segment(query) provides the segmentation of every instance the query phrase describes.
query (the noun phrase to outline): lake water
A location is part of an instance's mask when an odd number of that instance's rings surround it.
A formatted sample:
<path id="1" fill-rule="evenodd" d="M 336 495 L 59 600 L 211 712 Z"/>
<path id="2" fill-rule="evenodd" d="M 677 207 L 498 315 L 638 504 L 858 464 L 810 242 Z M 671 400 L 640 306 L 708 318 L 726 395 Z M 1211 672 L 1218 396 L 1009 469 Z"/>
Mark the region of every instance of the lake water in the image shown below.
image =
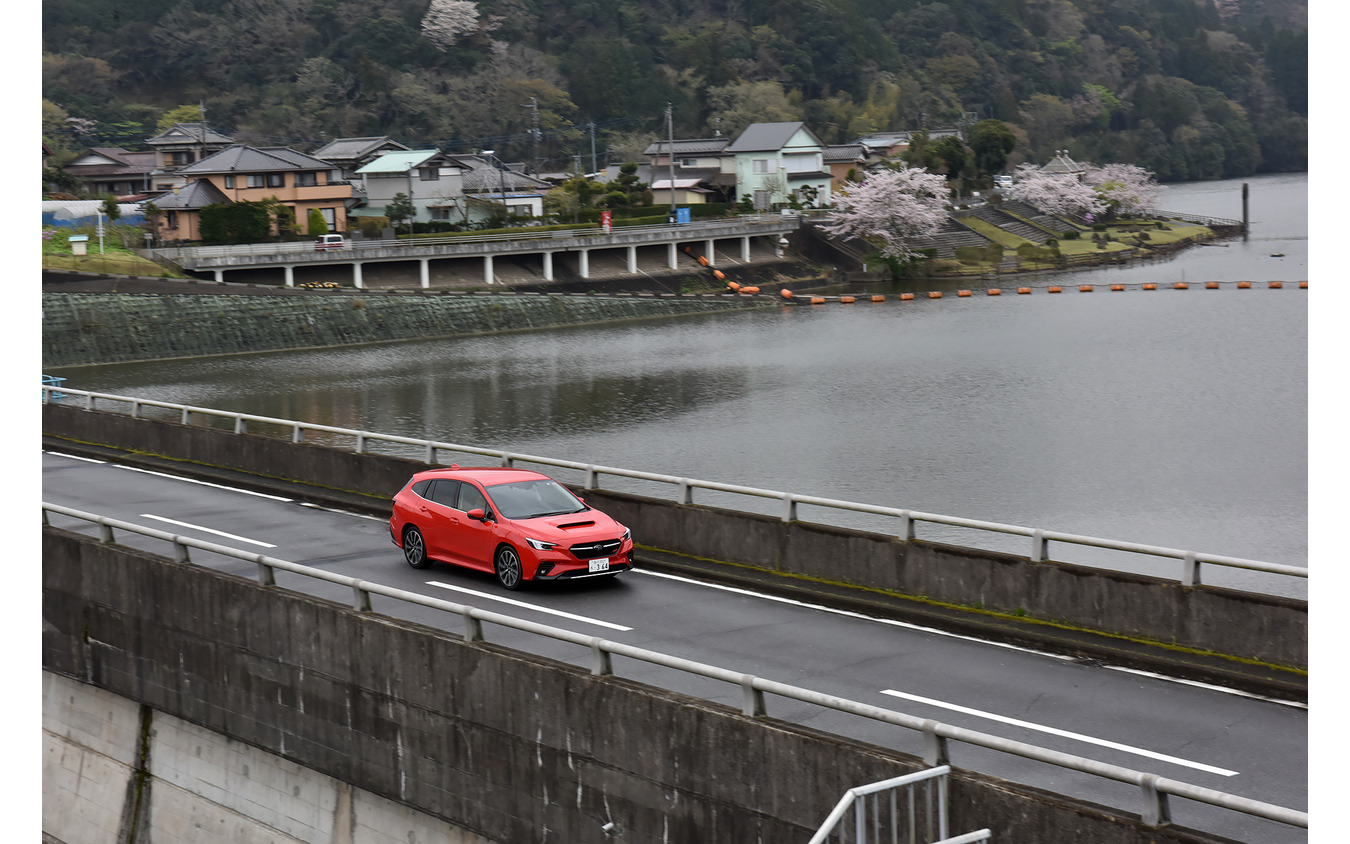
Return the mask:
<path id="1" fill-rule="evenodd" d="M 1308 296 L 1296 283 L 1308 278 L 1307 178 L 1301 174 L 1250 178 L 1250 237 L 1190 250 L 1173 261 L 1054 277 L 1066 293 L 1045 294 L 1041 278 L 1035 294 L 802 307 L 631 324 L 357 348 L 64 369 L 69 386 L 708 480 L 1303 566 L 1308 565 Z M 1160 204 L 1166 210 L 1240 219 L 1241 181 L 1172 186 Z M 1053 545 L 1054 557 L 1174 576 L 1180 564 Z M 1205 570 L 1208 582 L 1302 596 L 1307 584 L 1254 574 Z M 919 537 L 1027 553 L 1026 540 L 980 538 L 961 530 L 920 526 Z M 1158 291 L 1077 293 L 1077 284 L 1158 282 Z M 832 519 L 864 528 L 892 529 L 880 518 Z M 1203 289 L 1211 281 L 1253 281 L 1252 289 Z M 823 511 L 803 509 L 802 518 L 823 519 Z M 699 494 L 700 503 L 725 503 L 715 495 Z M 1173 281 L 1191 282 L 1189 291 L 1170 290 Z"/>

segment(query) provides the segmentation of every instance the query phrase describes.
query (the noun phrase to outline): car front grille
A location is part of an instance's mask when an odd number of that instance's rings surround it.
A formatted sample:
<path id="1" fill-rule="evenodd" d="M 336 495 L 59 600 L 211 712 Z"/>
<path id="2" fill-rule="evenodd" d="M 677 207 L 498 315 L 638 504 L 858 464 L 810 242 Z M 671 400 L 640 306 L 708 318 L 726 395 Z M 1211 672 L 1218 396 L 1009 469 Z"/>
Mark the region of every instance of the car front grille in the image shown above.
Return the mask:
<path id="1" fill-rule="evenodd" d="M 622 540 L 616 539 L 606 541 L 574 545 L 569 549 L 573 556 L 582 560 L 586 560 L 603 557 L 612 557 L 618 553 L 622 545 Z"/>

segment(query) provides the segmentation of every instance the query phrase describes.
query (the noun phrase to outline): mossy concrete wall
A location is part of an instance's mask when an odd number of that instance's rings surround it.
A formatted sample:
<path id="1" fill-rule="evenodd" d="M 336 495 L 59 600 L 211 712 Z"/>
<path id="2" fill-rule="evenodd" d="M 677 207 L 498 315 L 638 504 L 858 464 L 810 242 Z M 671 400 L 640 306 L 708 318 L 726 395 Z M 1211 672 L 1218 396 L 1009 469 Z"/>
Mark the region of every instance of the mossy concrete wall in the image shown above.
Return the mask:
<path id="1" fill-rule="evenodd" d="M 42 363 L 46 367 L 176 358 L 361 344 L 722 312 L 765 305 L 731 296 L 623 296 L 382 293 L 314 295 L 71 293 L 43 292 Z"/>

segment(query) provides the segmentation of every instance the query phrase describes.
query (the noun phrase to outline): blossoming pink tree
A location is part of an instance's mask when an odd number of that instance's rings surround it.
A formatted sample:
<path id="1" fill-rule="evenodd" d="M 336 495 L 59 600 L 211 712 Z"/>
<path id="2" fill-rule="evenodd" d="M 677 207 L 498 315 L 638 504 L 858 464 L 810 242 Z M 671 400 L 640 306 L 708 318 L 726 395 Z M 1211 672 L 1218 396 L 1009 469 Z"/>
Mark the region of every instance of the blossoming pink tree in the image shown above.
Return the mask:
<path id="1" fill-rule="evenodd" d="M 1118 214 L 1145 214 L 1156 210 L 1158 201 L 1165 188 L 1154 181 L 1154 173 L 1137 166 L 1128 164 L 1108 164 L 1101 167 L 1088 167 L 1086 181 L 1093 186 L 1108 208 Z"/>
<path id="2" fill-rule="evenodd" d="M 1008 198 L 1024 202 L 1049 215 L 1070 215 L 1097 214 L 1106 210 L 1107 205 L 1092 186 L 1071 175 L 1047 172 L 1033 164 L 1023 163 L 1014 170 L 1014 185 L 1005 191 Z"/>
<path id="3" fill-rule="evenodd" d="M 424 34 L 440 51 L 445 52 L 464 36 L 473 33 L 478 27 L 478 19 L 479 15 L 477 3 L 472 0 L 431 0 L 430 5 L 421 22 L 421 28 Z"/>
<path id="4" fill-rule="evenodd" d="M 904 166 L 898 169 L 870 172 L 859 182 L 846 182 L 835 194 L 835 206 L 824 229 L 832 234 L 844 237 L 860 237 L 877 246 L 884 256 L 905 260 L 915 256 L 909 245 L 914 239 L 933 234 L 939 230 L 947 218 L 945 199 L 947 192 L 945 177 Z"/>

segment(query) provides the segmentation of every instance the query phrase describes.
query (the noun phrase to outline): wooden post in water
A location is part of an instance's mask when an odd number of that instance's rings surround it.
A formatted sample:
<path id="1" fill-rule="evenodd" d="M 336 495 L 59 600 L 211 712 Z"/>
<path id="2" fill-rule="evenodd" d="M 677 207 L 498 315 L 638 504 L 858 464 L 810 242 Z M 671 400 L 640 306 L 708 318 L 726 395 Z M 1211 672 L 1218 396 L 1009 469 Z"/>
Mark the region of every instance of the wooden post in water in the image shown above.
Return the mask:
<path id="1" fill-rule="evenodd" d="M 1249 184 L 1244 182 L 1242 188 L 1242 216 L 1244 241 L 1248 240 L 1249 228 L 1248 203 L 1249 191 Z"/>

